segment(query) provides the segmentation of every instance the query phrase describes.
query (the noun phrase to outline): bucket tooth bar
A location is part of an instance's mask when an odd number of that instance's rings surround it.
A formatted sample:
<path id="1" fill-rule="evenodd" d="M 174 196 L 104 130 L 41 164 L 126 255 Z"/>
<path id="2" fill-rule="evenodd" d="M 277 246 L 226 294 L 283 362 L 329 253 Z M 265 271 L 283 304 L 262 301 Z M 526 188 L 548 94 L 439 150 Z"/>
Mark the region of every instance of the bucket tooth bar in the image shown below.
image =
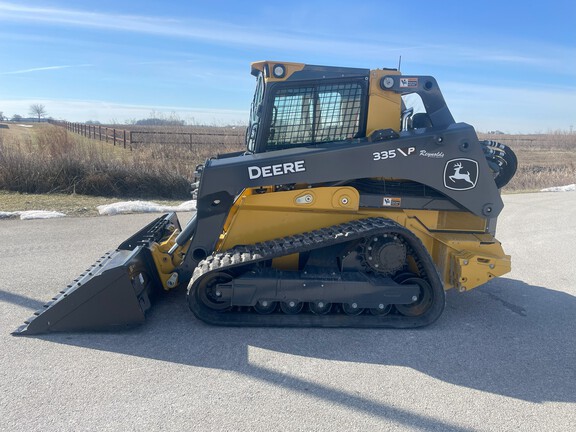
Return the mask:
<path id="1" fill-rule="evenodd" d="M 146 311 L 150 308 L 155 294 L 162 287 L 148 247 L 153 243 L 159 241 L 172 233 L 175 229 L 179 229 L 179 224 L 175 214 L 171 213 L 158 218 L 121 244 L 115 251 L 107 252 L 65 289 L 61 291 L 37 311 L 11 334 L 16 335 L 32 335 L 53 332 L 96 331 L 120 329 L 144 323 Z"/>

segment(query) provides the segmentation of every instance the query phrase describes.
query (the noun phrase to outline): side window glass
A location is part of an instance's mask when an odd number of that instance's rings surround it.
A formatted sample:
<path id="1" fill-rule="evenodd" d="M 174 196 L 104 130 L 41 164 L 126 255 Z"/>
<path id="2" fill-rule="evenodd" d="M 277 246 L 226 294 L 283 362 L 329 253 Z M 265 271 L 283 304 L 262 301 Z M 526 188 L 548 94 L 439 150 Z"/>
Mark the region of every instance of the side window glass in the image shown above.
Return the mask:
<path id="1" fill-rule="evenodd" d="M 362 85 L 356 83 L 337 84 L 295 88 L 281 88 L 276 92 L 267 144 L 268 150 L 315 143 L 346 140 L 357 137 L 360 130 L 360 118 L 364 94 Z"/>

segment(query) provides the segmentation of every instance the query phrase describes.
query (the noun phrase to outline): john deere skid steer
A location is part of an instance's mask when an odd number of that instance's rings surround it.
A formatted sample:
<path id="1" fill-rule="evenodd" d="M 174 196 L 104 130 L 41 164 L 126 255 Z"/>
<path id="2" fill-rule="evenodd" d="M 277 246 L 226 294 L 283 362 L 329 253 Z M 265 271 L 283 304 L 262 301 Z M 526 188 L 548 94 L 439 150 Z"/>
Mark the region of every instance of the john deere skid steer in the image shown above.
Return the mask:
<path id="1" fill-rule="evenodd" d="M 510 259 L 494 236 L 497 218 L 503 207 L 499 190 L 513 177 L 518 162 L 510 148 L 492 141 L 479 141 L 473 126 L 455 122 L 433 77 L 405 75 L 394 69 L 372 70 L 265 61 L 251 64 L 256 82 L 244 152 L 215 156 L 196 169 L 197 212 L 183 229 L 174 213 L 159 217 L 103 257 L 14 332 L 18 335 L 65 331 L 117 329 L 142 322 L 156 295 L 182 285 L 187 286 L 187 302 L 197 318 L 212 324 L 243 326 L 287 326 L 411 328 L 429 325 L 443 313 L 446 290 L 468 291 L 510 271 Z"/>

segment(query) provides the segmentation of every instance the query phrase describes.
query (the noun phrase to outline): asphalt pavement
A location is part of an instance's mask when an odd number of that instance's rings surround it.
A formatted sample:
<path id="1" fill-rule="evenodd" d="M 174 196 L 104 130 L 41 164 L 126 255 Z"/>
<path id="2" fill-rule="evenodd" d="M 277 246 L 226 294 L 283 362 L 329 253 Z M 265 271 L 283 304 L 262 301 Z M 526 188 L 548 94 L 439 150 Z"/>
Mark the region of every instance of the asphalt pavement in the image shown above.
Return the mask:
<path id="1" fill-rule="evenodd" d="M 573 269 L 576 262 L 576 192 L 505 195 L 505 208 L 498 221 L 497 236 L 513 260 L 513 272 L 467 293 L 447 292 L 447 307 L 442 317 L 430 327 L 414 330 L 225 328 L 209 326 L 195 319 L 187 307 L 183 289 L 164 296 L 149 314 L 145 324 L 135 329 L 116 333 L 69 333 L 17 338 L 9 334 L 29 315 L 109 249 L 155 218 L 155 214 L 23 221 L 0 219 L 0 431 L 352 431 L 376 430 L 463 431 L 576 431 L 576 280 Z"/>

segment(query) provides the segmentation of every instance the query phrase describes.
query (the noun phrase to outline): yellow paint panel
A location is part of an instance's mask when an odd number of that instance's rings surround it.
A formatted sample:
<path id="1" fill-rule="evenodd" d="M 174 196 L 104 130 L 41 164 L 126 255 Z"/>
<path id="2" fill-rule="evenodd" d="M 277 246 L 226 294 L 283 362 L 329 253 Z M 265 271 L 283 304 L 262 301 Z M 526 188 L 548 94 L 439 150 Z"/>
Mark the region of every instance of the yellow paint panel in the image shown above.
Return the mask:
<path id="1" fill-rule="evenodd" d="M 303 70 L 306 64 L 298 63 L 287 62 L 273 61 L 258 61 L 251 64 L 252 69 L 256 69 L 263 72 L 266 65 L 268 65 L 269 75 L 268 77 L 265 77 L 266 82 L 273 82 L 284 81 L 288 80 L 291 75 L 296 72 Z M 285 67 L 286 71 L 285 75 L 281 78 L 277 78 L 273 76 L 272 71 L 273 65 L 282 65 Z"/>
<path id="2" fill-rule="evenodd" d="M 401 129 L 401 95 L 392 91 L 387 91 L 381 88 L 380 83 L 381 78 L 387 75 L 400 75 L 400 72 L 393 70 L 371 70 L 370 75 L 369 104 L 366 131 L 366 136 L 370 136 L 376 130 L 389 128 L 398 131 Z"/>
<path id="3" fill-rule="evenodd" d="M 349 187 L 328 187 L 256 194 L 248 190 L 237 200 L 227 222 L 217 250 L 226 250 L 240 244 L 250 244 L 291 235 L 370 217 L 383 217 L 393 220 L 411 231 L 420 239 L 432 258 L 443 280 L 445 289 L 456 288 L 463 291 L 471 289 L 510 271 L 510 257 L 504 253 L 500 244 L 491 234 L 484 232 L 485 220 L 463 212 L 387 209 L 360 209 L 358 191 Z M 298 263 L 298 254 L 274 260 L 274 268 L 295 269 Z"/>
<path id="4" fill-rule="evenodd" d="M 260 194 L 254 194 L 250 191 L 246 191 L 242 196 L 238 198 L 225 226 L 225 232 L 218 247 L 219 251 L 228 249 L 238 244 L 251 244 L 261 241 L 290 235 L 341 223 L 358 217 L 359 195 L 356 189 L 349 187 L 335 187 L 333 188 L 322 188 L 306 189 Z"/>

